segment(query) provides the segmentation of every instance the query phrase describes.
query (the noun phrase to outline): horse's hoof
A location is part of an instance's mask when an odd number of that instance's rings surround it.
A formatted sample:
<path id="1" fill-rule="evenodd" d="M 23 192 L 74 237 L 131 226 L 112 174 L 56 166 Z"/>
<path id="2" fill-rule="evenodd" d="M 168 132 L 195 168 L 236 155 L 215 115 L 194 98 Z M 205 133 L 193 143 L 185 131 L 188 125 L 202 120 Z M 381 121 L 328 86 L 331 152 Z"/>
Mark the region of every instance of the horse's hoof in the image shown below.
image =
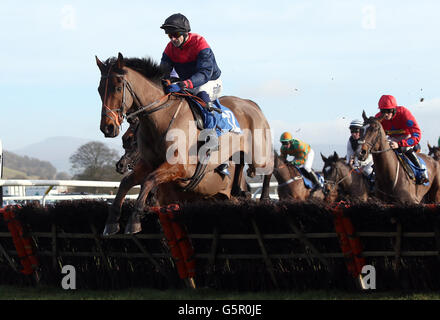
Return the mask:
<path id="1" fill-rule="evenodd" d="M 116 224 L 106 224 L 103 232 L 103 236 L 108 236 L 116 234 L 119 232 L 120 228 L 118 223 L 114 223 Z"/>
<path id="2" fill-rule="evenodd" d="M 142 230 L 141 223 L 134 223 L 130 224 L 127 224 L 125 230 L 125 234 L 134 234 L 138 233 Z"/>

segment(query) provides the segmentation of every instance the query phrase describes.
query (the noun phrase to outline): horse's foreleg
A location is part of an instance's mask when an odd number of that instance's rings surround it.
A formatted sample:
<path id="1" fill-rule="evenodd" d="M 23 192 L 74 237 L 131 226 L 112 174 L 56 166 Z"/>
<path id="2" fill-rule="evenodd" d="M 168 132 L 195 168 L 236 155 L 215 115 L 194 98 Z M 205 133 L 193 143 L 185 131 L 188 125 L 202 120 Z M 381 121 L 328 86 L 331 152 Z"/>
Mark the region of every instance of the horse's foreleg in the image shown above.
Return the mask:
<path id="1" fill-rule="evenodd" d="M 122 179 L 116 195 L 114 200 L 112 204 L 109 208 L 109 211 L 104 230 L 102 235 L 108 236 L 119 232 L 119 221 L 121 214 L 121 210 L 124 199 L 130 189 L 136 185 L 140 185 L 145 178 L 145 176 L 152 170 L 141 161 L 140 160 L 136 165 L 135 169 L 128 175 Z"/>
<path id="2" fill-rule="evenodd" d="M 122 179 L 115 198 L 112 204 L 109 208 L 109 210 L 103 234 L 105 236 L 116 234 L 120 230 L 119 225 L 119 221 L 121 214 L 121 207 L 126 195 L 131 188 L 136 184 L 135 178 L 135 174 L 133 172 L 126 176 Z"/>
<path id="3" fill-rule="evenodd" d="M 264 175 L 262 190 L 261 194 L 260 199 L 261 200 L 265 201 L 270 200 L 269 192 L 270 190 L 270 182 L 272 174 L 266 174 L 268 175 Z"/>
<path id="4" fill-rule="evenodd" d="M 178 164 L 176 165 L 172 165 L 168 163 L 164 163 L 157 169 L 150 174 L 148 176 L 142 184 L 141 187 L 141 191 L 136 201 L 135 208 L 126 226 L 125 233 L 128 234 L 132 234 L 140 232 L 142 230 L 141 225 L 141 218 L 144 212 L 146 200 L 153 187 L 158 186 L 161 184 L 169 182 L 174 181 L 180 178 L 184 178 L 186 172 L 183 165 Z"/>
<path id="5" fill-rule="evenodd" d="M 234 196 L 240 196 L 247 191 L 246 189 L 242 189 L 242 185 L 243 171 L 244 165 L 242 164 L 235 164 L 234 172 L 234 176 L 231 191 L 231 195 Z"/>

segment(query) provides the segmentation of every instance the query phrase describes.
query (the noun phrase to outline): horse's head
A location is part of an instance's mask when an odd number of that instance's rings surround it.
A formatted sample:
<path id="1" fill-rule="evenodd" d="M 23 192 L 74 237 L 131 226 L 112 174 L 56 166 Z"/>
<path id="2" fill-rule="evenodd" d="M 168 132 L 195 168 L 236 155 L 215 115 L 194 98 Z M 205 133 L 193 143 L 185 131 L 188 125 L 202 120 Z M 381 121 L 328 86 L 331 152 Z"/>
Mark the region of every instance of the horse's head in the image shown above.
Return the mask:
<path id="1" fill-rule="evenodd" d="M 116 164 L 116 171 L 123 174 L 129 170 L 134 168 L 135 164 L 139 159 L 140 155 L 137 144 L 137 139 L 136 134 L 139 123 L 136 117 L 136 120 L 131 122 L 130 126 L 124 134 L 122 138 L 123 143 L 123 147 L 125 151 L 125 153 L 121 158 Z"/>
<path id="2" fill-rule="evenodd" d="M 336 202 L 339 196 L 338 187 L 336 184 L 332 183 L 330 183 L 326 181 L 324 184 L 324 195 L 325 193 L 324 201 L 326 201 L 328 203 L 332 203 Z"/>
<path id="3" fill-rule="evenodd" d="M 383 128 L 381 122 L 384 118 L 385 114 L 378 118 L 374 117 L 367 117 L 365 111 L 363 111 L 362 116 L 364 120 L 364 124 L 363 129 L 361 132 L 361 137 L 359 141 L 361 148 L 358 155 L 358 160 L 365 161 L 371 151 L 379 151 L 380 148 L 381 138 L 385 138 L 385 133 Z"/>
<path id="4" fill-rule="evenodd" d="M 428 155 L 432 157 L 436 160 L 440 160 L 440 147 L 433 146 L 433 147 L 428 143 L 429 152 Z"/>
<path id="5" fill-rule="evenodd" d="M 274 152 L 274 174 L 279 176 L 282 175 L 290 174 L 290 171 L 293 166 L 290 164 L 288 160 L 282 157 L 276 152 Z"/>
<path id="6" fill-rule="evenodd" d="M 122 137 L 123 147 L 126 152 L 129 151 L 133 151 L 131 150 L 137 149 L 137 139 L 136 135 L 137 133 L 137 129 L 139 125 L 139 120 L 136 118 L 131 122 L 129 127 Z"/>
<path id="7" fill-rule="evenodd" d="M 132 94 L 128 94 L 126 89 L 131 90 L 125 78 L 126 70 L 124 67 L 124 58 L 120 52 L 117 59 L 111 58 L 103 63 L 96 57 L 96 61 L 101 73 L 101 78 L 98 89 L 102 101 L 102 105 L 100 129 L 106 137 L 117 137 L 120 131 L 120 127 L 126 113 L 131 107 L 133 103 L 133 99 Z"/>
<path id="8" fill-rule="evenodd" d="M 338 177 L 337 178 L 338 172 L 337 168 L 338 164 L 338 160 L 340 159 L 338 155 L 335 150 L 334 154 L 329 156 L 328 158 L 321 154 L 321 157 L 324 163 L 323 169 L 322 171 L 324 175 L 324 179 L 331 182 L 335 183 L 337 181 Z"/>

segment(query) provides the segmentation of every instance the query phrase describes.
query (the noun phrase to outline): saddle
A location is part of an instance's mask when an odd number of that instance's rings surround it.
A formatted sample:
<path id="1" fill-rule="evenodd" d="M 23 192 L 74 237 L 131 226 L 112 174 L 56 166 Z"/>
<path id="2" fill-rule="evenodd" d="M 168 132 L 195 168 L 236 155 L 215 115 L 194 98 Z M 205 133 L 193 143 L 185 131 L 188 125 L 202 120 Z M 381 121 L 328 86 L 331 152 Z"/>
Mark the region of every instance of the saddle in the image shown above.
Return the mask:
<path id="1" fill-rule="evenodd" d="M 304 184 L 307 189 L 313 189 L 316 187 L 315 185 L 309 177 L 309 173 L 303 168 L 300 168 L 296 166 L 297 169 L 302 176 Z M 324 178 L 319 174 L 315 172 L 315 173 L 317 176 L 322 185 L 324 184 Z"/>
<path id="2" fill-rule="evenodd" d="M 196 101 L 189 96 L 185 96 L 186 101 L 187 101 L 196 123 L 197 129 L 202 130 L 204 129 L 204 118 L 201 110 L 200 107 Z"/>
<path id="3" fill-rule="evenodd" d="M 420 180 L 422 175 L 423 171 L 427 170 L 426 165 L 424 161 L 421 157 L 418 157 L 421 164 L 421 168 L 416 167 L 408 157 L 403 154 L 396 151 L 395 153 L 396 153 L 398 159 L 404 170 L 410 179 L 414 181 L 417 184 L 421 184 Z M 428 186 L 429 182 L 424 184 Z"/>

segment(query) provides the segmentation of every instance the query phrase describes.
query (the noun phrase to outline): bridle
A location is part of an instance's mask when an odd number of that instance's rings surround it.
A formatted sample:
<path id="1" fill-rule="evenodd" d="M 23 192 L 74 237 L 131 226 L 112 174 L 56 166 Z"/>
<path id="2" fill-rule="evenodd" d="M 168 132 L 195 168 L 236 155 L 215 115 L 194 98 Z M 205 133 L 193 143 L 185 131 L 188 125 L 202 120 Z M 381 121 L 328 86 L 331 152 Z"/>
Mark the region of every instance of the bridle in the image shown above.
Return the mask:
<path id="1" fill-rule="evenodd" d="M 379 125 L 375 130 L 376 136 L 373 143 L 363 140 L 359 140 L 358 144 L 359 143 L 361 145 L 365 144 L 369 147 L 367 151 L 369 152 L 367 153 L 378 154 L 386 152 L 393 150 L 390 146 L 388 149 L 380 150 L 376 151 L 371 149 L 376 145 L 378 141 L 382 136 L 382 135 Z"/>
<path id="2" fill-rule="evenodd" d="M 124 118 L 128 120 L 136 116 L 142 112 L 144 112 L 147 114 L 151 114 L 155 112 L 170 106 L 172 102 L 164 103 L 169 99 L 170 93 L 164 95 L 157 100 L 147 105 L 143 106 L 128 80 L 125 79 L 124 75 L 120 74 L 110 74 L 112 69 L 113 65 L 111 65 L 107 74 L 101 76 L 102 79 L 106 79 L 103 103 L 104 109 L 102 113 L 113 121 L 120 127 Z M 122 97 L 121 104 L 119 108 L 112 109 L 107 106 L 105 102 L 107 98 L 108 87 L 108 83 L 109 79 L 114 77 L 121 78 L 122 82 Z M 124 110 L 130 110 L 126 103 L 126 88 L 133 98 L 133 102 L 138 109 L 130 113 L 124 113 Z"/>
<path id="3" fill-rule="evenodd" d="M 301 175 L 298 175 L 294 177 L 289 179 L 284 182 L 280 184 L 278 184 L 278 187 L 282 187 L 286 186 L 295 181 L 303 179 Z M 276 168 L 277 170 L 285 168 L 289 169 L 287 165 L 283 162 L 281 160 L 282 164 Z M 290 170 L 289 171 L 290 173 Z"/>
<path id="4" fill-rule="evenodd" d="M 371 150 L 374 145 L 375 147 L 380 137 L 381 139 L 382 135 L 379 125 L 376 129 L 376 137 L 373 143 L 363 140 L 364 141 L 359 141 L 359 144 L 367 144 L 369 147 L 368 152 L 372 153 L 373 154 L 378 154 L 393 150 L 390 146 L 388 149 L 386 149 L 377 151 L 373 150 Z M 400 163 L 401 162 L 397 161 L 397 165 L 395 177 L 392 188 L 393 191 L 397 183 L 399 176 L 399 171 Z M 385 194 L 388 194 L 378 189 L 377 190 Z"/>
<path id="5" fill-rule="evenodd" d="M 335 166 L 335 170 L 336 174 L 335 181 L 327 180 L 325 180 L 326 183 L 335 185 L 336 186 L 337 186 L 351 175 L 356 169 L 357 168 L 352 168 L 349 173 L 341 178 L 342 179 L 336 180 L 336 179 L 338 175 L 342 175 L 342 172 L 340 172 L 339 168 Z"/>

